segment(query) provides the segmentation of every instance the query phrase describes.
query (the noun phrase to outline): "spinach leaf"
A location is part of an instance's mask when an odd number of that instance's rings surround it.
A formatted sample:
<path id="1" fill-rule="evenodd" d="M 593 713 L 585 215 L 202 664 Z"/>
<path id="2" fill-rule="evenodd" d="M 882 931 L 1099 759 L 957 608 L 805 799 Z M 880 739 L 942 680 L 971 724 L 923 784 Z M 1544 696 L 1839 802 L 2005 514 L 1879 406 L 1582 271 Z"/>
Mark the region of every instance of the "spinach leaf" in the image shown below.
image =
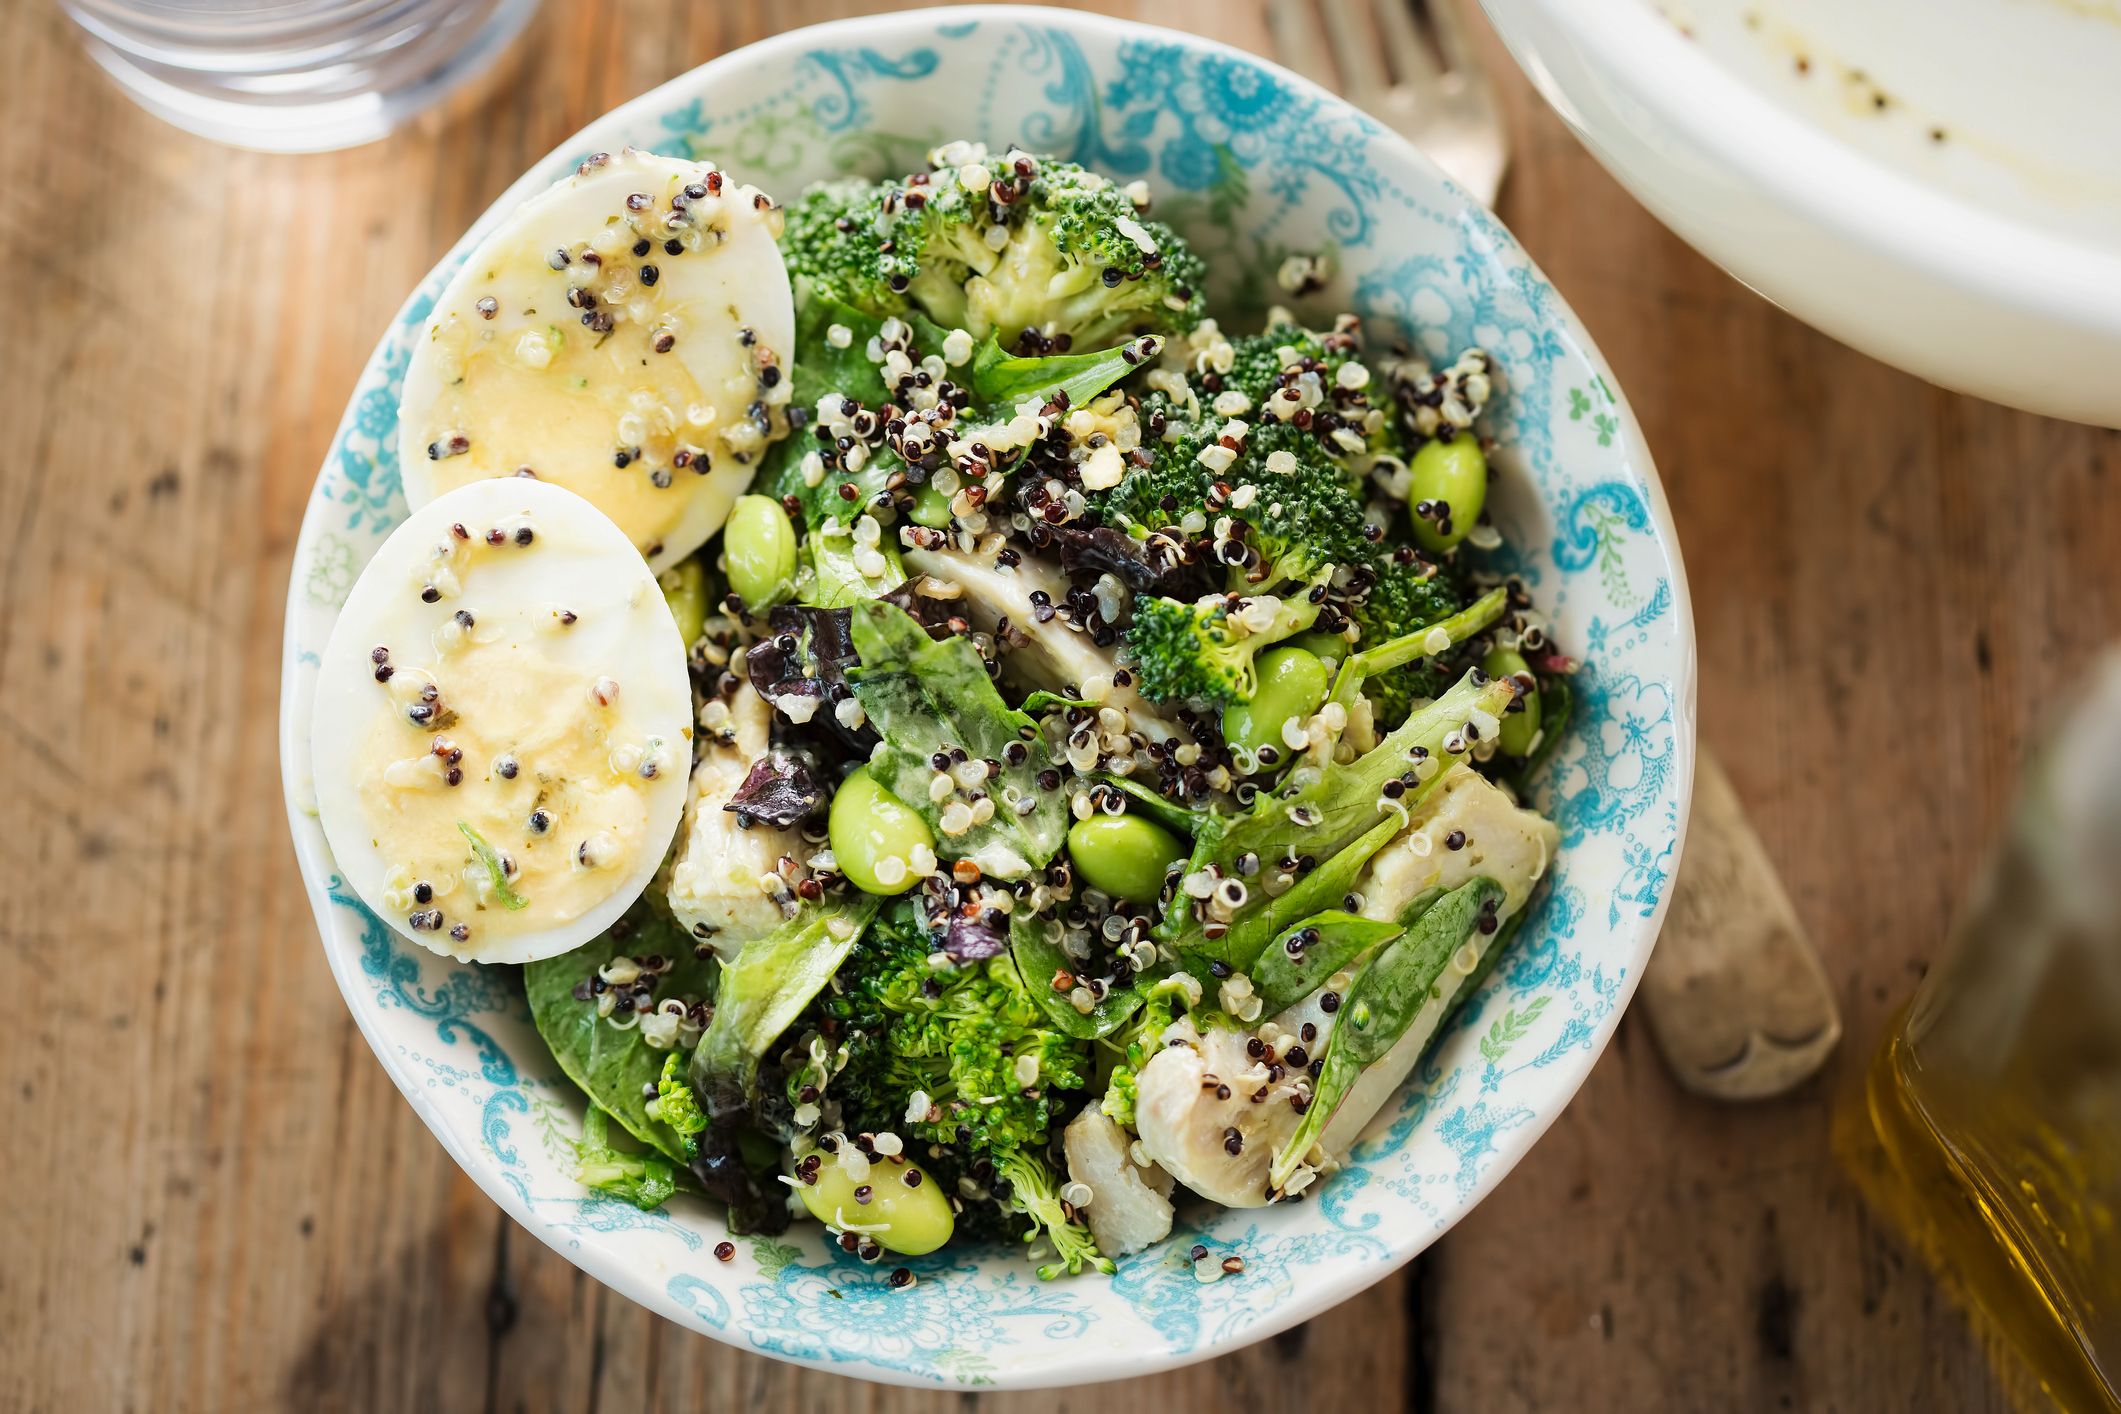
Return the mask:
<path id="1" fill-rule="evenodd" d="M 658 955 L 676 962 L 656 983 L 654 997 L 710 998 L 716 987 L 717 963 L 695 957 L 692 940 L 644 901 L 636 904 L 611 930 L 572 952 L 524 965 L 525 986 L 537 1030 L 565 1074 L 601 1109 L 638 1139 L 680 1162 L 688 1156 L 684 1137 L 649 1114 L 648 1105 L 669 1052 L 647 1045 L 637 1027 L 623 1028 L 598 1015 L 597 997 L 586 984 L 614 958 Z"/>
<path id="2" fill-rule="evenodd" d="M 1048 399 L 1056 391 L 1067 394 L 1071 405 L 1079 405 L 1097 396 L 1156 356 L 1162 341 L 1149 334 L 1103 351 L 1042 357 L 1025 357 L 1005 353 L 992 334 L 977 347 L 971 367 L 971 388 L 979 402 L 1008 410 L 1027 398 Z"/>
<path id="3" fill-rule="evenodd" d="M 1057 971 L 1074 972 L 1078 964 L 1065 953 L 1053 936 L 1059 924 L 1025 915 L 1012 919 L 1010 951 L 1027 990 L 1036 999 L 1055 1029 L 1075 1039 L 1092 1040 L 1111 1034 L 1122 1026 L 1142 1007 L 1145 995 L 1138 984 L 1112 990 L 1087 1013 L 1077 1010 L 1067 991 L 1056 991 L 1052 983 Z"/>
<path id="4" fill-rule="evenodd" d="M 1265 1013 L 1276 1013 L 1318 990 L 1328 978 L 1374 948 L 1399 936 L 1404 930 L 1401 925 L 1360 917 L 1334 909 L 1307 917 L 1280 936 L 1262 952 L 1249 974 L 1256 994 L 1262 999 Z M 1290 951 L 1288 943 L 1299 938 L 1305 941 L 1295 952 Z"/>
<path id="5" fill-rule="evenodd" d="M 796 352 L 789 405 L 813 411 L 819 399 L 831 393 L 852 397 L 870 407 L 878 407 L 890 399 L 879 364 L 871 361 L 866 352 L 869 341 L 880 334 L 882 319 L 812 291 L 797 313 Z M 826 335 L 834 323 L 847 329 L 852 334 L 846 347 L 836 347 Z"/>
<path id="6" fill-rule="evenodd" d="M 1279 1190 L 1299 1168 L 1364 1069 L 1387 1054 L 1418 1022 L 1432 1036 L 1446 1013 L 1444 1005 L 1429 1006 L 1441 997 L 1437 983 L 1457 952 L 1475 933 L 1504 895 L 1500 883 L 1481 876 L 1441 896 L 1412 922 L 1405 933 L 1373 956 L 1351 984 L 1326 1041 L 1319 1078 L 1302 1122 L 1275 1156 L 1269 1175 L 1270 1186 Z"/>
<path id="7" fill-rule="evenodd" d="M 770 934 L 747 944 L 734 961 L 724 965 L 713 1016 L 692 1057 L 690 1078 L 713 1120 L 748 1112 L 755 1097 L 758 1068 L 765 1053 L 830 980 L 876 912 L 879 901 L 872 896 L 855 894 L 814 904 Z"/>
<path id="8" fill-rule="evenodd" d="M 935 642 L 908 613 L 886 601 L 868 600 L 852 606 L 851 633 L 862 667 L 849 676 L 868 719 L 883 739 L 883 749 L 870 758 L 870 772 L 878 784 L 925 818 L 935 833 L 937 853 L 947 859 L 973 858 L 985 874 L 1002 879 L 1019 879 L 1047 863 L 1059 849 L 1069 821 L 1063 793 L 1040 790 L 1035 779 L 1052 761 L 1031 717 L 1006 705 L 970 639 L 954 636 Z M 983 786 L 994 808 L 989 820 L 952 833 L 942 829 L 943 812 L 962 798 L 936 802 L 929 797 L 933 754 L 961 747 L 971 757 L 1004 764 Z M 1023 748 L 1020 764 L 1006 764 L 1010 747 Z M 1028 813 L 1020 813 L 1013 801 L 1031 801 Z"/>

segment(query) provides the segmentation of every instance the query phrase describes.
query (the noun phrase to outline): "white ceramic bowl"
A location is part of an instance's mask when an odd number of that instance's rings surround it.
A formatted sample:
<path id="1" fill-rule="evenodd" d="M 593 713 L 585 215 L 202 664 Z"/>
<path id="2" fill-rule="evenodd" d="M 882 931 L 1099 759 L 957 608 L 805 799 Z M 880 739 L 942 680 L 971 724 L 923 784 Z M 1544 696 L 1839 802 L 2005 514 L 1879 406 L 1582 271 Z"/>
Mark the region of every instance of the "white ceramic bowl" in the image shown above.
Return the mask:
<path id="1" fill-rule="evenodd" d="M 301 533 L 289 595 L 281 744 L 294 842 L 335 978 L 383 1065 L 453 1156 L 512 1217 L 605 1283 L 671 1319 L 737 1345 L 824 1368 L 897 1382 L 1040 1386 L 1148 1373 L 1258 1339 L 1320 1312 L 1395 1269 L 1466 1213 L 1558 1115 L 1608 1041 L 1652 947 L 1683 831 L 1691 780 L 1695 659 L 1686 591 L 1668 514 L 1638 430 L 1583 329 L 1505 231 L 1421 156 L 1337 99 L 1242 53 L 1173 33 L 1087 16 L 1008 7 L 907 13 L 798 31 L 727 56 L 621 108 L 533 167 L 421 284 L 377 347 L 325 462 Z M 1552 613 L 1560 642 L 1585 657 L 1580 718 L 1542 793 L 1565 833 L 1548 891 L 1504 967 L 1316 1201 L 1248 1212 L 1185 1207 L 1168 1243 L 1120 1263 L 1119 1275 L 1040 1283 L 1016 1251 L 959 1247 L 913 1263 L 919 1283 L 900 1291 L 802 1225 L 781 1240 L 745 1240 L 727 1264 L 710 1255 L 725 1231 L 715 1207 L 686 1197 L 651 1215 L 585 1192 L 571 1180 L 567 1138 L 578 1132 L 583 1104 L 536 1039 L 513 971 L 454 964 L 405 945 L 342 886 L 310 807 L 308 724 L 317 658 L 349 583 L 403 510 L 393 458 L 398 384 L 434 294 L 496 217 L 594 151 L 629 144 L 714 155 L 743 179 L 792 196 L 810 180 L 848 169 L 905 171 L 934 142 L 963 133 L 1055 151 L 1152 185 L 1166 214 L 1229 276 L 1274 269 L 1282 250 L 1337 247 L 1340 275 L 1318 304 L 1409 322 L 1436 356 L 1478 341 L 1496 355 L 1505 388 L 1490 424 L 1505 442 L 1498 512 L 1515 548 L 1510 561 Z M 1185 1257 L 1194 1242 L 1245 1258 L 1243 1274 L 1202 1286 Z"/>
<path id="2" fill-rule="evenodd" d="M 1663 222 L 1738 278 L 1816 328 L 1890 364 L 1951 388 L 2054 416 L 2121 427 L 2121 89 L 2121 26 L 2111 5 L 1983 0 L 1629 0 L 1482 0 L 1501 35 L 1534 83 L 1604 165 Z"/>

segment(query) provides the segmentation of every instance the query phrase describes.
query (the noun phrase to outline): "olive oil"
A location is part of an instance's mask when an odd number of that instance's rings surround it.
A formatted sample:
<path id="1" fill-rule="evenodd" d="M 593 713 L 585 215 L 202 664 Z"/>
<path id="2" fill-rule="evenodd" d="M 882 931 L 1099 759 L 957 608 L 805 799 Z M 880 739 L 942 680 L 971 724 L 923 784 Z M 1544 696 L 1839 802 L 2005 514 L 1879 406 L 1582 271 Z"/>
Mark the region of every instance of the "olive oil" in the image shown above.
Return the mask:
<path id="1" fill-rule="evenodd" d="M 1877 1051 L 1858 1094 L 1837 1117 L 1837 1146 L 1871 1203 L 1895 1223 L 1981 1328 L 2016 1351 L 2048 1400 L 2067 1411 L 2121 1410 L 2121 655 L 2114 654 L 2031 769 L 2001 849 L 1943 955 Z"/>
<path id="2" fill-rule="evenodd" d="M 1895 1224 L 1974 1319 L 2011 1345 L 2057 1408 L 2072 1411 L 2121 1409 L 2121 1234 L 2116 1225 L 2114 1173 L 2121 1118 L 2109 1114 L 2103 1135 L 2072 1137 L 2020 1096 L 1955 1085 L 1950 1077 L 1924 1066 L 1898 1030 L 1876 1053 L 1842 1147 L 1858 1171 L 1867 1198 Z"/>

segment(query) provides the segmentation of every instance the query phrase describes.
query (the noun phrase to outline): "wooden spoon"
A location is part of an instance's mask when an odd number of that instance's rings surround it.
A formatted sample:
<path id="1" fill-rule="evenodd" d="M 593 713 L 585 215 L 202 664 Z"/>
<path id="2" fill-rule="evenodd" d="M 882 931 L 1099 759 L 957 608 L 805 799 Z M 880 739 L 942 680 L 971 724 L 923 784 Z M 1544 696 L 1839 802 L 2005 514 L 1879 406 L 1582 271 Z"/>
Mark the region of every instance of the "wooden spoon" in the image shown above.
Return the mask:
<path id="1" fill-rule="evenodd" d="M 1841 1023 L 1830 980 L 1725 772 L 1705 747 L 1698 761 L 1689 832 L 1667 919 L 1642 984 L 1642 1002 L 1659 1047 L 1678 1080 L 1691 1091 L 1723 1100 L 1758 1100 L 1786 1093 L 1816 1073 L 1841 1037 Z"/>

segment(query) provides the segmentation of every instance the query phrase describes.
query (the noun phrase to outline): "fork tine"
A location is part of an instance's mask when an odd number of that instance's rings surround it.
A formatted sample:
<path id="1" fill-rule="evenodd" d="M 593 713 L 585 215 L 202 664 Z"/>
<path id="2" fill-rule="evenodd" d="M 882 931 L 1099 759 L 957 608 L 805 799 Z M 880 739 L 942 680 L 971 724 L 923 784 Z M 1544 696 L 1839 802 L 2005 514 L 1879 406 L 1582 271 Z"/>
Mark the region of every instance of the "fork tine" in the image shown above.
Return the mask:
<path id="1" fill-rule="evenodd" d="M 1344 94 L 1360 107 L 1373 108 L 1391 83 L 1381 57 L 1376 29 L 1364 12 L 1370 9 L 1369 0 L 1321 0 L 1320 9 L 1336 66 L 1341 74 Z"/>
<path id="2" fill-rule="evenodd" d="M 1474 81 L 1484 76 L 1484 70 L 1469 26 L 1457 7 L 1456 0 L 1404 0 L 1409 4 L 1425 13 L 1436 38 L 1445 69 Z"/>
<path id="3" fill-rule="evenodd" d="M 1295 0 L 1284 0 L 1266 6 L 1270 32 L 1279 59 L 1286 66 L 1323 87 L 1332 90 L 1338 89 L 1338 80 L 1320 44 L 1318 31 L 1309 5 Z"/>
<path id="4" fill-rule="evenodd" d="M 1376 14 L 1385 49 L 1398 82 L 1418 84 L 1438 76 L 1438 65 L 1435 53 L 1423 39 L 1415 22 L 1413 6 L 1418 0 L 1376 0 Z"/>

